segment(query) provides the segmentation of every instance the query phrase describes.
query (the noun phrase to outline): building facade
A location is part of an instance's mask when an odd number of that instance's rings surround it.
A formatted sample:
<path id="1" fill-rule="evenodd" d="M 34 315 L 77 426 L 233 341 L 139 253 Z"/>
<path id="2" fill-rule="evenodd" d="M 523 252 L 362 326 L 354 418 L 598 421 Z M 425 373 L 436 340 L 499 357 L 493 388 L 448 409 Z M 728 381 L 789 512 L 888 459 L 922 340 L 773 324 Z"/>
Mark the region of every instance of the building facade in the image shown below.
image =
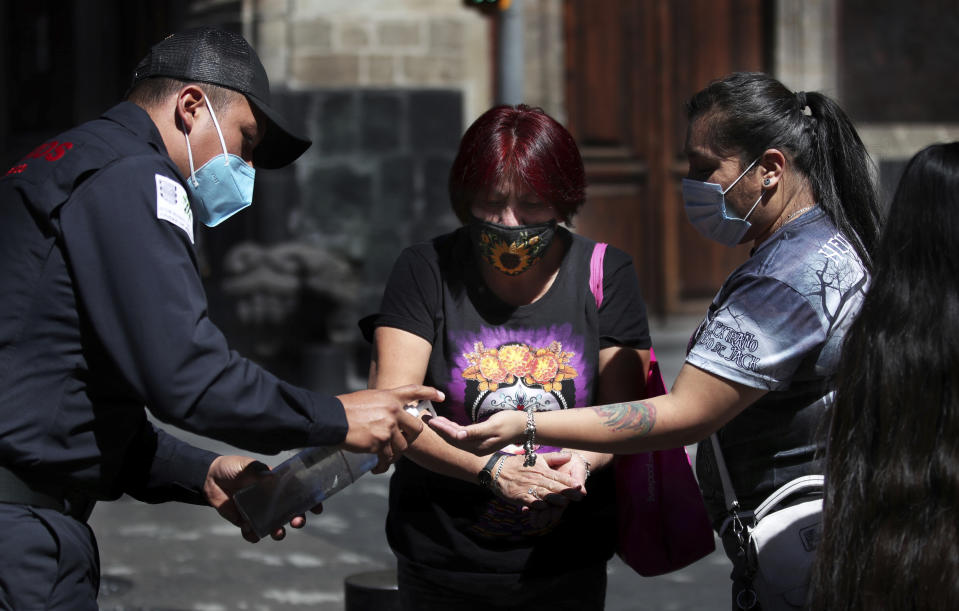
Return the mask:
<path id="1" fill-rule="evenodd" d="M 905 160 L 928 143 L 959 139 L 959 91 L 952 83 L 959 50 L 950 37 L 959 24 L 959 7 L 947 0 L 905 4 L 888 0 L 498 0 L 509 8 L 478 9 L 472 0 L 78 0 L 74 2 L 3 3 L 0 8 L 0 153 L 7 168 L 44 138 L 104 110 L 123 95 L 133 66 L 152 44 L 173 30 L 213 22 L 243 33 L 258 50 L 279 101 L 313 138 L 314 146 L 291 168 L 258 172 L 254 206 L 217 229 L 201 231 L 198 244 L 213 317 L 242 353 L 305 385 L 336 392 L 364 385 L 369 354 L 355 321 L 375 309 L 392 263 L 403 247 L 452 229 L 457 223 L 447 201 L 446 178 L 461 134 L 474 118 L 501 98 L 504 69 L 519 70 L 523 101 L 542 108 L 568 126 L 582 148 L 589 180 L 588 200 L 573 229 L 627 250 L 634 258 L 646 300 L 656 315 L 701 311 L 730 270 L 748 255 L 746 247 L 730 250 L 704 241 L 685 222 L 678 185 L 685 173 L 683 100 L 710 81 L 736 69 L 769 71 L 794 90 L 820 90 L 839 101 L 859 127 L 888 195 Z M 504 26 L 506 17 L 520 20 L 519 52 L 499 53 L 517 34 Z"/>

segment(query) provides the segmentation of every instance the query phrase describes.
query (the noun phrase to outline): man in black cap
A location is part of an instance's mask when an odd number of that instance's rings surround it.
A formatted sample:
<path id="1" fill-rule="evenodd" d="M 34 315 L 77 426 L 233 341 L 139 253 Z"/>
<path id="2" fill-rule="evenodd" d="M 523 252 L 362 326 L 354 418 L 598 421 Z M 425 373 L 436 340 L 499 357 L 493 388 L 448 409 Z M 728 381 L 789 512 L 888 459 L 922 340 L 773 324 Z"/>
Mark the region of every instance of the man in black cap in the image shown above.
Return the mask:
<path id="1" fill-rule="evenodd" d="M 157 44 L 138 65 L 127 101 L 35 148 L 0 179 L 0 427 L 0 609 L 95 609 L 100 570 L 95 542 L 86 520 L 96 500 L 114 499 L 125 493 L 146 502 L 179 501 L 213 505 L 224 517 L 242 526 L 229 495 L 252 478 L 249 457 L 213 455 L 178 440 L 151 425 L 144 407 L 162 421 L 254 451 L 268 453 L 314 445 L 339 445 L 353 451 L 379 453 L 381 471 L 401 453 L 422 424 L 403 410 L 404 405 L 420 399 L 443 400 L 435 389 L 419 386 L 327 396 L 287 384 L 230 350 L 220 330 L 209 320 L 194 247 L 194 215 L 205 225 L 214 226 L 251 203 L 254 167 L 279 167 L 294 161 L 311 143 L 293 134 L 270 104 L 268 77 L 252 48 L 239 35 L 213 28 L 200 28 L 178 33 Z M 248 527 L 243 536 L 256 540 Z"/>

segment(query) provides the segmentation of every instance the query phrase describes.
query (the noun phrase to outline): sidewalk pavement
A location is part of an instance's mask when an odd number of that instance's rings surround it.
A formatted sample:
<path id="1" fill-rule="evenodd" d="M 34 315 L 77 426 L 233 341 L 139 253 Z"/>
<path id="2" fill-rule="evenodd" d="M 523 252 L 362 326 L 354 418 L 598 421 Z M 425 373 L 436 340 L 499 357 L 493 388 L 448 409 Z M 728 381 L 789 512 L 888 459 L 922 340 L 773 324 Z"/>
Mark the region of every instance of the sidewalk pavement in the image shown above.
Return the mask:
<path id="1" fill-rule="evenodd" d="M 321 516 L 310 516 L 306 528 L 289 532 L 284 542 L 266 540 L 254 545 L 244 541 L 237 530 L 209 508 L 172 503 L 148 506 L 126 497 L 114 503 L 98 503 L 90 521 L 98 537 L 102 566 L 101 609 L 116 611 L 295 611 L 299 610 L 340 611 L 344 609 L 344 578 L 362 572 L 392 568 L 396 565 L 383 534 L 389 474 L 367 475 L 329 500 Z M 679 610 L 702 611 L 728 607 L 730 565 L 720 550 L 681 571 L 655 578 L 641 578 L 616 558 L 608 566 L 607 611 Z M 651 322 L 653 342 L 668 387 L 682 365 L 686 342 L 699 320 L 685 317 Z M 173 431 L 190 442 L 220 452 L 238 452 L 228 446 L 179 431 Z M 258 457 L 273 466 L 291 454 Z"/>

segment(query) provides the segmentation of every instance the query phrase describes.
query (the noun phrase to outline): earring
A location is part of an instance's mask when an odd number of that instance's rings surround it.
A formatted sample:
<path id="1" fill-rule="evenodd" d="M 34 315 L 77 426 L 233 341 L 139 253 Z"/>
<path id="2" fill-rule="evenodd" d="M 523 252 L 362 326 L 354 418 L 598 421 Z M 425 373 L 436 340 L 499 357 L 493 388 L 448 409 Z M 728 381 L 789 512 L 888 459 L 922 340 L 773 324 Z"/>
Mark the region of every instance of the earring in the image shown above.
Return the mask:
<path id="1" fill-rule="evenodd" d="M 770 184 L 771 180 L 768 178 L 767 178 L 763 180 L 763 185 L 768 187 Z"/>

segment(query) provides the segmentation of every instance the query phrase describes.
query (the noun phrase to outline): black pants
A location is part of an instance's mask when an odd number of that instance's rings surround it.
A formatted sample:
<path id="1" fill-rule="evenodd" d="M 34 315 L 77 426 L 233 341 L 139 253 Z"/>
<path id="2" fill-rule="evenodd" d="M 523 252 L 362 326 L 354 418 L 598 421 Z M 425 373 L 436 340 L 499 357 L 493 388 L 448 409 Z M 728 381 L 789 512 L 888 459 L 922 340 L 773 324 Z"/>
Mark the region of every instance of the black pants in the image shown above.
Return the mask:
<path id="1" fill-rule="evenodd" d="M 0 503 L 0 609 L 20 611 L 48 610 L 96 610 L 100 575 L 98 551 L 93 533 L 87 524 L 51 509 L 36 508 L 23 505 Z"/>
<path id="2" fill-rule="evenodd" d="M 604 608 L 607 578 L 605 562 L 573 570 L 563 570 L 562 559 L 557 559 L 555 572 L 545 576 L 529 577 L 512 574 L 468 573 L 430 569 L 399 559 L 397 571 L 400 607 L 404 611 L 475 611 L 600 611 Z"/>

